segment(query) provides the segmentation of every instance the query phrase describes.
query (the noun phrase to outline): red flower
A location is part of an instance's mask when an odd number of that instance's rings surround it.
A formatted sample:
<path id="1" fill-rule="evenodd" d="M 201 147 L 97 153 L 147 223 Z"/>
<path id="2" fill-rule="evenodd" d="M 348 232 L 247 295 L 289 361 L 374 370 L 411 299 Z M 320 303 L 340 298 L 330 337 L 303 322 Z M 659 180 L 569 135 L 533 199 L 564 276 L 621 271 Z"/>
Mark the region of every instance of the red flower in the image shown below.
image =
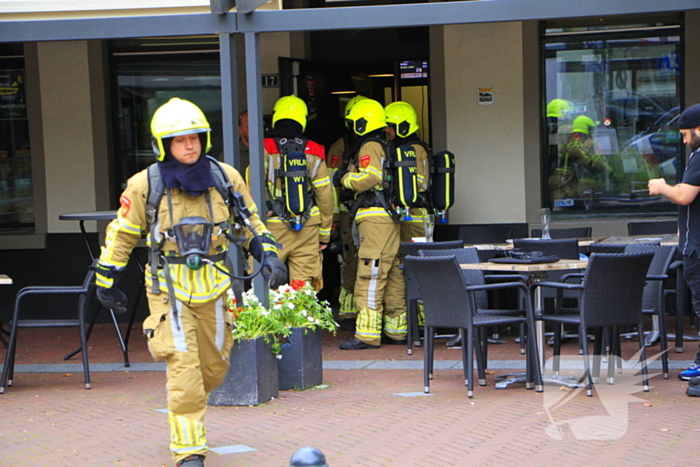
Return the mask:
<path id="1" fill-rule="evenodd" d="M 293 280 L 290 285 L 296 291 L 298 291 L 302 289 L 306 284 L 306 282 L 302 280 Z"/>

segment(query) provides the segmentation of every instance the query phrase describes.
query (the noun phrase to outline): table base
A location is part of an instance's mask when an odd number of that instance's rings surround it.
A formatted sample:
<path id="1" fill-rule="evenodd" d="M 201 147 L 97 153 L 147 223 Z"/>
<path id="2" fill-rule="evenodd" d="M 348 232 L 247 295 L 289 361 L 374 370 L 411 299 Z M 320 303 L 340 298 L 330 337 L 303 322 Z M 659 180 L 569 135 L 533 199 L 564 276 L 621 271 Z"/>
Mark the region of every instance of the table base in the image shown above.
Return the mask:
<path id="1" fill-rule="evenodd" d="M 551 384 L 571 388 L 584 387 L 584 384 L 574 380 L 570 377 L 554 374 L 546 374 L 542 373 L 542 380 L 543 384 Z M 526 382 L 526 374 L 511 374 L 509 375 L 502 375 L 496 378 L 495 389 L 506 389 L 511 384 L 515 383 Z M 541 392 L 543 388 L 535 388 L 537 392 Z M 528 387 L 528 389 L 532 389 L 532 387 Z"/>

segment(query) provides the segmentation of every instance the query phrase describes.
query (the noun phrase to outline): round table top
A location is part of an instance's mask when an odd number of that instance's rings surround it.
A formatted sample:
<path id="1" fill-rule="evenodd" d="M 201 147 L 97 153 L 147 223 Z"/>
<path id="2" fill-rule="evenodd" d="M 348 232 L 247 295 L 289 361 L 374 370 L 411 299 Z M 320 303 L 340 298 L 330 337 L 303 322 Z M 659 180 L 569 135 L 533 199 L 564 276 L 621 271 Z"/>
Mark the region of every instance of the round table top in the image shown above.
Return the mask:
<path id="1" fill-rule="evenodd" d="M 68 213 L 59 215 L 59 220 L 85 221 L 92 220 L 112 220 L 117 218 L 117 210 L 111 210 L 109 211 L 96 211 L 90 212 Z"/>

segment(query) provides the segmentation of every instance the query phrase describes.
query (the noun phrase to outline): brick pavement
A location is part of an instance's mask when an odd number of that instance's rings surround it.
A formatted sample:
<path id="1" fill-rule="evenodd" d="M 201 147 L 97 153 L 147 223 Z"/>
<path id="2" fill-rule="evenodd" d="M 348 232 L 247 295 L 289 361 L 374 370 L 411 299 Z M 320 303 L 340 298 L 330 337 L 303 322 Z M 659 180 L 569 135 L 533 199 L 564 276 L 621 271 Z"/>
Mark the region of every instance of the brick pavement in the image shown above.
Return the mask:
<path id="1" fill-rule="evenodd" d="M 525 465 L 581 466 L 600 465 L 684 466 L 693 464 L 699 455 L 700 399 L 684 396 L 686 384 L 677 379 L 678 370 L 695 354 L 696 343 L 687 343 L 684 354 L 672 354 L 671 379 L 652 378 L 652 391 L 633 394 L 642 401 L 616 404 L 612 415 L 602 404 L 601 397 L 588 398 L 579 391 L 559 406 L 544 407 L 553 399 L 573 393 L 548 385 L 542 395 L 518 385 L 500 391 L 493 388 L 493 376 L 507 372 L 498 366 L 497 361 L 521 361 L 516 343 L 507 335 L 507 344 L 489 346 L 491 366 L 487 387 L 475 386 L 475 398 L 467 399 L 461 369 L 437 369 L 431 385 L 432 395 L 411 397 L 398 396 L 422 391 L 422 369 L 362 370 L 326 369 L 323 376 L 327 389 L 280 392 L 280 397 L 259 407 L 211 407 L 206 415 L 210 448 L 244 445 L 256 450 L 232 454 L 210 454 L 206 466 L 287 466 L 292 453 L 299 447 L 313 444 L 325 453 L 330 467 L 371 466 L 460 466 L 475 463 L 486 466 Z M 110 371 L 92 371 L 92 390 L 82 389 L 82 372 L 16 373 L 15 384 L 0 396 L 0 410 L 4 422 L 0 431 L 0 465 L 41 466 L 171 466 L 167 445 L 168 431 L 165 409 L 165 376 L 163 371 L 130 371 L 123 367 L 115 338 L 108 325 L 100 325 L 91 341 L 90 362 L 109 364 Z M 17 363 L 23 365 L 63 363 L 59 357 L 76 347 L 75 330 L 25 329 L 21 337 Z M 422 349 L 416 349 L 413 356 L 406 356 L 404 348 L 390 346 L 374 351 L 340 352 L 335 347 L 345 334 L 324 338 L 324 360 L 326 367 L 339 367 L 356 359 L 381 361 L 396 368 L 422 360 Z M 130 353 L 133 363 L 151 363 L 139 333 L 135 334 Z M 594 430 L 583 431 L 594 439 L 583 439 L 572 420 L 598 415 Z M 458 360 L 461 352 L 438 347 L 435 358 L 444 361 Z M 625 355 L 632 355 L 636 342 L 625 343 Z M 560 431 L 548 429 L 552 422 L 565 422 Z M 567 352 L 575 353 L 575 343 L 568 343 Z"/>

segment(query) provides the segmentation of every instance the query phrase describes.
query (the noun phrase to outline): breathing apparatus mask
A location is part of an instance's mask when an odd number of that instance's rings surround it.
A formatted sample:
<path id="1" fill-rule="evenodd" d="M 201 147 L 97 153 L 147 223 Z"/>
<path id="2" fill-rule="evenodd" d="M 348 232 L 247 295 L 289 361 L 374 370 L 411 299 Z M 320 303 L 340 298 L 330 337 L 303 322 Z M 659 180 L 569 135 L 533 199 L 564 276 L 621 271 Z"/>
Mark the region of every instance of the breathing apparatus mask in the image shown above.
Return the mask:
<path id="1" fill-rule="evenodd" d="M 214 226 L 204 218 L 195 216 L 182 218 L 180 222 L 173 227 L 174 236 L 181 256 L 185 257 L 185 263 L 191 270 L 199 270 L 204 264 L 204 260 L 210 249 L 213 229 Z"/>

